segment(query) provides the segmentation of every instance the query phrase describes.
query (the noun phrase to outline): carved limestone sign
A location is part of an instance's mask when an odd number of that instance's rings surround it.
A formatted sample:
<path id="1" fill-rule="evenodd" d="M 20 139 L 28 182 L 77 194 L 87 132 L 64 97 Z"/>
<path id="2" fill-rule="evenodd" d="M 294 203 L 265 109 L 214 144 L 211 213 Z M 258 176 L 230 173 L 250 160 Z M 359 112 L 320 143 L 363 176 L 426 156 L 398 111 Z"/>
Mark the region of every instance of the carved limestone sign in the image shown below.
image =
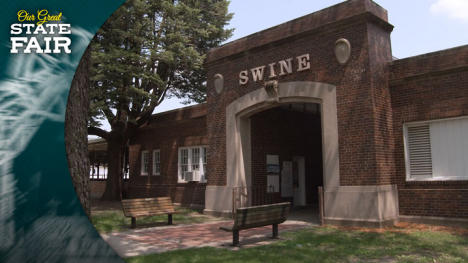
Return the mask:
<path id="1" fill-rule="evenodd" d="M 259 81 L 263 81 L 266 71 L 265 69 L 268 68 L 268 78 L 272 79 L 278 76 L 282 76 L 294 73 L 293 72 L 293 60 L 297 65 L 297 72 L 311 69 L 310 62 L 310 54 L 305 54 L 296 57 L 295 59 L 291 58 L 268 64 L 268 66 L 264 65 L 262 66 L 250 69 L 250 77 L 249 74 L 249 70 L 244 70 L 239 73 L 239 84 L 244 85 L 248 84 L 251 79 L 255 82 Z"/>

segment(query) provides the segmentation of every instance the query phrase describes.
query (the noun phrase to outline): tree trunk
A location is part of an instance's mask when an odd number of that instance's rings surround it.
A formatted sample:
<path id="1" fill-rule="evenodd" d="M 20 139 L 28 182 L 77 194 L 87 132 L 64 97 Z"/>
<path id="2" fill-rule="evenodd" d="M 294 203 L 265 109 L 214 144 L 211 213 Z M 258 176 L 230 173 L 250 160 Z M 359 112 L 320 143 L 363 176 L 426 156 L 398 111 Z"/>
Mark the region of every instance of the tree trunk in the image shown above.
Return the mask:
<path id="1" fill-rule="evenodd" d="M 122 166 L 123 155 L 125 144 L 124 142 L 112 140 L 107 140 L 108 146 L 107 152 L 108 162 L 108 176 L 107 176 L 105 192 L 101 198 L 101 200 L 112 201 L 122 201 L 122 183 L 123 179 Z"/>
<path id="2" fill-rule="evenodd" d="M 90 74 L 89 70 L 90 64 L 90 48 L 88 47 L 84 53 L 82 58 L 79 64 L 72 82 L 66 109 L 65 124 L 65 137 L 66 151 L 70 174 L 75 188 L 76 193 L 89 219 L 91 219 L 90 200 L 90 185 L 89 172 L 90 166 L 89 161 L 87 135 L 88 137 L 87 126 L 87 113 L 89 106 L 88 90 L 90 85 L 89 78 Z"/>

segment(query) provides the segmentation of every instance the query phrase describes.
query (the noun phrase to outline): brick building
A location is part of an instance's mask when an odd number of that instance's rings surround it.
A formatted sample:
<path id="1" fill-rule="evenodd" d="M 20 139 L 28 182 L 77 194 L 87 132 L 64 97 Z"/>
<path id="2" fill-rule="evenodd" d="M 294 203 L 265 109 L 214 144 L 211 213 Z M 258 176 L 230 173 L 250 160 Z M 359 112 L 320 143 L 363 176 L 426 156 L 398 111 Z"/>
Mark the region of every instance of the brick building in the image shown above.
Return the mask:
<path id="1" fill-rule="evenodd" d="M 271 198 L 275 201 L 288 200 L 297 205 L 317 204 L 317 187 L 324 186 L 325 223 L 379 226 L 390 225 L 398 221 L 436 222 L 468 222 L 468 45 L 399 60 L 392 59 L 390 37 L 393 27 L 388 21 L 387 11 L 370 0 L 350 0 L 243 38 L 211 50 L 206 59 L 208 97 L 206 103 L 155 115 L 130 144 L 130 168 L 129 197 L 172 196 L 173 202 L 205 208 L 203 213 L 228 216 L 234 206 L 258 204 L 255 197 Z M 264 192 L 255 191 L 266 187 Z"/>

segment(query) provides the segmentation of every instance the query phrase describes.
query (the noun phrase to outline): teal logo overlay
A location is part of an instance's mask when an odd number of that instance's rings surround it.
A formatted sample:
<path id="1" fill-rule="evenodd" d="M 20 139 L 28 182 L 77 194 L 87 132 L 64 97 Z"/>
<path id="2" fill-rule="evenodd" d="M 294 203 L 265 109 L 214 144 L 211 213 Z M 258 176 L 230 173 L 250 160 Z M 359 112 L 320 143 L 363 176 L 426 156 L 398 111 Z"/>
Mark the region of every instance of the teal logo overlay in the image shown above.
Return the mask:
<path id="1" fill-rule="evenodd" d="M 43 53 L 47 54 L 54 53 L 58 54 L 63 52 L 70 54 L 71 52 L 70 47 L 71 41 L 69 37 L 63 35 L 71 35 L 70 24 L 59 23 L 62 19 L 62 15 L 61 11 L 58 15 L 50 15 L 47 9 L 37 10 L 37 15 L 31 14 L 24 10 L 18 11 L 18 22 L 23 22 L 28 21 L 28 23 L 15 23 L 11 25 L 11 29 L 10 33 L 15 37 L 10 37 L 11 43 L 11 48 L 10 53 L 19 53 L 19 49 L 25 47 L 25 48 L 21 50 L 24 53 Z M 51 21 L 59 22 L 57 23 L 52 23 Z"/>
<path id="2" fill-rule="evenodd" d="M 72 0 L 68 1 L 48 0 L 37 1 L 3 1 L 0 5 L 0 247 L 0 262 L 124 262 L 101 238 L 88 219 L 75 193 L 68 168 L 65 150 L 64 133 L 64 125 L 66 104 L 70 87 L 75 71 L 83 53 L 97 30 L 105 21 L 124 1 L 120 0 Z"/>

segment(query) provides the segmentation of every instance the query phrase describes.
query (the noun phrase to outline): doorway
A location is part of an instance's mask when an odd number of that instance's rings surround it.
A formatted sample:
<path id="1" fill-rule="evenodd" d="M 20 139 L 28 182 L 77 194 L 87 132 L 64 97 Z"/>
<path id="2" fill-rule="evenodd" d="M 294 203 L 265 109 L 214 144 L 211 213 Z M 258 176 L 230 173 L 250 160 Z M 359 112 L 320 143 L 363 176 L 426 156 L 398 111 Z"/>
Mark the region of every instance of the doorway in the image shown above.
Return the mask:
<path id="1" fill-rule="evenodd" d="M 257 113 L 249 117 L 250 127 L 250 160 L 251 166 L 250 175 L 252 192 L 251 200 L 265 200 L 271 202 L 289 202 L 296 207 L 318 204 L 318 187 L 323 185 L 322 131 L 320 103 L 286 103 Z M 253 202 L 249 205 L 263 205 L 263 203 Z M 266 188 L 262 192 L 257 189 Z"/>
<path id="2" fill-rule="evenodd" d="M 305 172 L 305 158 L 302 156 L 294 156 L 293 159 L 293 206 L 305 206 L 306 204 L 306 195 Z"/>
<path id="3" fill-rule="evenodd" d="M 289 82 L 279 83 L 276 95 L 269 93 L 263 88 L 255 89 L 232 102 L 225 108 L 226 116 L 225 136 L 226 142 L 226 180 L 224 185 L 208 185 L 205 192 L 205 212 L 229 215 L 234 207 L 233 189 L 241 187 L 253 187 L 252 170 L 255 165 L 252 160 L 253 153 L 251 147 L 251 116 L 268 109 L 287 103 L 316 103 L 321 105 L 321 129 L 323 159 L 323 184 L 325 188 L 340 187 L 339 164 L 337 107 L 336 86 L 325 83 L 301 81 Z M 248 205 L 241 201 L 239 205 Z"/>

